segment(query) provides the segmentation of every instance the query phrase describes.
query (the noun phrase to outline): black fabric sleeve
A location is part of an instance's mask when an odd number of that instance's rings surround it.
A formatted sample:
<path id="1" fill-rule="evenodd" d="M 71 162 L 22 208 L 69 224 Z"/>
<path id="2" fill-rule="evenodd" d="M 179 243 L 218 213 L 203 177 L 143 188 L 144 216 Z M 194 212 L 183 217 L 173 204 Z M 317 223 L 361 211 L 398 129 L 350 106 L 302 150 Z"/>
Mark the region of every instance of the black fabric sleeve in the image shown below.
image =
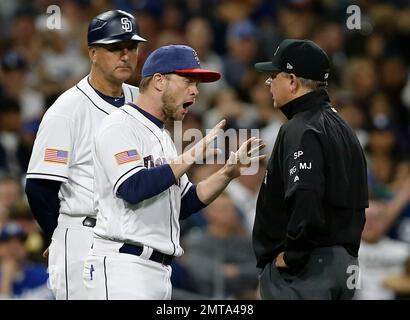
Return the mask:
<path id="1" fill-rule="evenodd" d="M 196 190 L 197 186 L 196 185 L 192 185 L 184 196 L 181 200 L 180 218 L 178 219 L 182 220 L 187 218 L 191 215 L 197 212 L 206 206 L 198 197 Z"/>
<path id="2" fill-rule="evenodd" d="M 175 177 L 169 164 L 165 164 L 154 168 L 146 169 L 141 170 L 131 176 L 127 179 L 119 186 L 117 194 L 123 199 L 129 203 L 134 205 L 146 199 L 148 199 L 164 191 L 176 183 Z"/>
<path id="3" fill-rule="evenodd" d="M 42 179 L 27 179 L 25 188 L 25 192 L 32 212 L 35 219 L 41 228 L 47 240 L 50 241 L 55 228 L 56 228 L 58 219 L 60 203 L 58 195 L 62 182 L 58 181 Z"/>

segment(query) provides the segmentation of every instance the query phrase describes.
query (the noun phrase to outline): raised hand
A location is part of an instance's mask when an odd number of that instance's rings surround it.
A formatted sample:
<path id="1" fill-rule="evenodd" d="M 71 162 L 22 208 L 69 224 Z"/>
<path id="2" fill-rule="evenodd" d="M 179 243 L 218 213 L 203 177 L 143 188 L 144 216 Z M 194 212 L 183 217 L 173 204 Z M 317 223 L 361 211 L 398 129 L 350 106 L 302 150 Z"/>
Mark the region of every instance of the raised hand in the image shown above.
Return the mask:
<path id="1" fill-rule="evenodd" d="M 203 160 L 210 156 L 216 155 L 221 152 L 221 150 L 210 147 L 210 144 L 216 139 L 218 134 L 226 124 L 226 120 L 224 119 L 218 123 L 209 133 L 190 149 L 182 154 L 182 161 L 187 164 L 191 164 L 199 162 L 199 163 L 203 163 Z"/>
<path id="2" fill-rule="evenodd" d="M 266 146 L 261 140 L 254 137 L 252 137 L 244 142 L 236 152 L 231 152 L 230 156 L 227 161 L 225 165 L 225 172 L 231 179 L 235 178 L 241 175 L 241 169 L 250 167 L 253 163 L 261 160 L 266 158 L 266 155 L 259 155 L 259 151 Z"/>

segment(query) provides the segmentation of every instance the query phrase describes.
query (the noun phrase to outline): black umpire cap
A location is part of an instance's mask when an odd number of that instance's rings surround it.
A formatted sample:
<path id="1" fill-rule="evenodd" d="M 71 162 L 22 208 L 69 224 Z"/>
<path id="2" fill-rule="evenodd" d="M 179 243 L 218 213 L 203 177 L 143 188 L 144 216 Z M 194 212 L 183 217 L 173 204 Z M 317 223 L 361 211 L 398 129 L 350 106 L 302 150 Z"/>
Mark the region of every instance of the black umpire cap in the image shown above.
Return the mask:
<path id="1" fill-rule="evenodd" d="M 329 74 L 329 59 L 326 53 L 316 44 L 312 41 L 308 40 L 304 40 L 286 39 L 280 43 L 274 54 L 272 61 L 256 63 L 255 68 L 260 71 L 265 72 L 281 72 L 292 73 L 299 77 L 317 81 L 327 81 Z"/>
<path id="2" fill-rule="evenodd" d="M 139 35 L 139 27 L 133 15 L 121 10 L 112 10 L 100 14 L 92 19 L 88 28 L 88 46 L 98 44 L 108 44 L 126 41 L 131 41 L 146 42 L 146 40 Z"/>

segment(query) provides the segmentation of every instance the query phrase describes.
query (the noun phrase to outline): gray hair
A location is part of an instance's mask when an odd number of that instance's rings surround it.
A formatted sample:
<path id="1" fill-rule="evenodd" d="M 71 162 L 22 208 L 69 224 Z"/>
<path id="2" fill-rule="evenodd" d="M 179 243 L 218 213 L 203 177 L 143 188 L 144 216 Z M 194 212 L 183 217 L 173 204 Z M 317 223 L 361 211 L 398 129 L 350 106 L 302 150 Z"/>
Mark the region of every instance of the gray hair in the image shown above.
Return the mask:
<path id="1" fill-rule="evenodd" d="M 302 78 L 303 77 L 298 77 L 298 78 L 300 81 L 302 86 L 311 90 L 316 90 L 320 88 L 326 88 L 328 84 L 327 81 L 320 81 Z M 284 72 L 284 76 L 288 78 L 289 78 L 290 75 L 289 74 Z"/>

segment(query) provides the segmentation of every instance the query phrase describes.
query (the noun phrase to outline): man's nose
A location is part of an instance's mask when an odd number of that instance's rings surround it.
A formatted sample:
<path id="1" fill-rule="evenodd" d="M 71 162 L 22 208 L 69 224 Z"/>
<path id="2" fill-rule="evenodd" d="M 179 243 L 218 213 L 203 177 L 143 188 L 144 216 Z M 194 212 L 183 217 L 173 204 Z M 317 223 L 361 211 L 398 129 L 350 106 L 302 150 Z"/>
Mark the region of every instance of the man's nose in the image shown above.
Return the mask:
<path id="1" fill-rule="evenodd" d="M 192 85 L 191 88 L 190 95 L 197 96 L 199 94 L 198 83 L 196 83 Z"/>
<path id="2" fill-rule="evenodd" d="M 124 48 L 120 51 L 121 59 L 126 60 L 128 60 L 129 56 L 129 50 L 126 48 Z"/>

